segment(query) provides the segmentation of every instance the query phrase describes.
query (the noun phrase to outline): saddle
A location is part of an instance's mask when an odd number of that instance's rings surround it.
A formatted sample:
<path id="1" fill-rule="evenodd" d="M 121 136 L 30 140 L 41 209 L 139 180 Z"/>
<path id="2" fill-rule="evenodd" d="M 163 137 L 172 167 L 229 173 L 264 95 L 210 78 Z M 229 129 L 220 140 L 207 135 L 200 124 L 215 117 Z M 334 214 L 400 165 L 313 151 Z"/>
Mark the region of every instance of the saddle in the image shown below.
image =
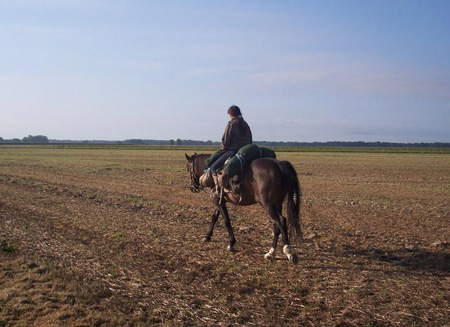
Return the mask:
<path id="1" fill-rule="evenodd" d="M 208 170 L 200 177 L 199 182 L 200 186 L 205 187 L 223 189 L 225 193 L 241 194 L 240 179 L 239 175 L 236 175 L 231 178 L 227 175 L 223 169 L 217 173 L 217 177 L 215 182 L 213 175 L 212 177 L 210 170 Z"/>
<path id="2" fill-rule="evenodd" d="M 209 169 L 201 175 L 199 179 L 199 183 L 201 187 L 206 187 L 213 188 L 215 187 L 215 183 L 212 175 Z"/>
<path id="3" fill-rule="evenodd" d="M 218 174 L 218 183 L 219 187 L 224 189 L 225 192 L 235 194 L 240 194 L 241 192 L 241 181 L 239 175 L 234 175 L 234 176 L 230 178 L 223 169 Z"/>

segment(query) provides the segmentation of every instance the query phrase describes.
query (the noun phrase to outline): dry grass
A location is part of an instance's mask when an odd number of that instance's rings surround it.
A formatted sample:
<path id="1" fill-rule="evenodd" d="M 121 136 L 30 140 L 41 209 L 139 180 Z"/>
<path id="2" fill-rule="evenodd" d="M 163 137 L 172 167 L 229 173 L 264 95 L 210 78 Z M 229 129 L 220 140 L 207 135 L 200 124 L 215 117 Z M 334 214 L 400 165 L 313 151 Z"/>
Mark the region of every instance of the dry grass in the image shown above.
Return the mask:
<path id="1" fill-rule="evenodd" d="M 450 226 L 449 215 L 450 155 L 426 154 L 314 153 L 279 153 L 279 158 L 290 160 L 298 171 L 303 190 L 303 229 L 308 240 L 298 248 L 301 260 L 299 266 L 291 266 L 279 253 L 277 261 L 267 263 L 262 256 L 271 245 L 271 224 L 267 215 L 257 206 L 230 209 L 238 241 L 236 253 L 228 253 L 226 231 L 222 224 L 218 225 L 212 243 L 201 243 L 208 226 L 211 207 L 207 193 L 192 194 L 185 188 L 188 182 L 183 151 L 162 151 L 2 148 L 0 155 L 0 326 L 300 326 L 448 326 L 450 301 Z"/>

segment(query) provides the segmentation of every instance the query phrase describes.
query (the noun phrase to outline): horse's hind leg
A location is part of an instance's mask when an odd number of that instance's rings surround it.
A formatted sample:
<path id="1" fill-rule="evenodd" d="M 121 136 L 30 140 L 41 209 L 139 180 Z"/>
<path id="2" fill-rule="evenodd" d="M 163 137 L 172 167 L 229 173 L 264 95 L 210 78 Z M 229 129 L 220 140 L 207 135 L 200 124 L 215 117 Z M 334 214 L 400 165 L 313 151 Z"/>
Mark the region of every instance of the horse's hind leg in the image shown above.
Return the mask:
<path id="1" fill-rule="evenodd" d="M 281 232 L 282 238 L 284 245 L 283 249 L 283 253 L 287 256 L 288 260 L 296 264 L 298 263 L 298 256 L 293 251 L 289 244 L 288 234 L 287 229 L 287 221 L 285 217 L 283 217 L 275 205 L 272 205 L 266 208 L 269 214 L 274 221 L 275 224 Z M 275 235 L 274 238 L 274 245 L 276 245 L 275 240 Z M 270 253 L 272 249 L 268 252 Z M 274 249 L 275 252 L 275 248 Z"/>
<path id="2" fill-rule="evenodd" d="M 211 241 L 211 238 L 213 234 L 214 227 L 217 221 L 220 214 L 220 210 L 219 209 L 215 209 L 215 210 L 211 217 L 211 221 L 210 225 L 209 230 L 204 239 L 205 242 L 207 242 Z"/>
<path id="3" fill-rule="evenodd" d="M 279 236 L 280 234 L 280 230 L 277 224 L 275 222 L 273 225 L 273 241 L 272 246 L 268 253 L 265 254 L 265 259 L 272 260 L 274 259 Z"/>

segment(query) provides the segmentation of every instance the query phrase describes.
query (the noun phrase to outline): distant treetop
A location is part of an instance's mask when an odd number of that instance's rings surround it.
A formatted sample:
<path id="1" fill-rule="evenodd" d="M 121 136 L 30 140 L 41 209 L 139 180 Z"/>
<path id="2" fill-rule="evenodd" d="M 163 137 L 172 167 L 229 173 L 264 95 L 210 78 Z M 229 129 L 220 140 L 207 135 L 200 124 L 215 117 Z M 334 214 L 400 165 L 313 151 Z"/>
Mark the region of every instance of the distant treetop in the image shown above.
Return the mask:
<path id="1" fill-rule="evenodd" d="M 17 138 L 9 139 L 2 139 L 4 138 L 0 137 L 0 143 L 41 143 L 39 144 L 46 143 L 50 143 L 50 142 L 47 136 L 42 135 L 38 135 L 34 136 L 30 135 L 26 137 L 25 137 L 21 140 Z"/>

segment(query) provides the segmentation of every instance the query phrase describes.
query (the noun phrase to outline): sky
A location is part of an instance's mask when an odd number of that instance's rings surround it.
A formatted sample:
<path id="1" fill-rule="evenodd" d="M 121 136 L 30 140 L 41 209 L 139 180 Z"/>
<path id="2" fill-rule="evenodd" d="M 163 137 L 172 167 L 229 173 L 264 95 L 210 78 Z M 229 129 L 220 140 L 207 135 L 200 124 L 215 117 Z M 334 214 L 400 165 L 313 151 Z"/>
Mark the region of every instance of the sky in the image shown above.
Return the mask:
<path id="1" fill-rule="evenodd" d="M 54 0 L 0 0 L 0 137 L 7 139 L 35 135 L 45 135 L 52 139 L 90 140 L 166 139 L 220 140 L 228 120 L 227 109 L 232 105 L 238 105 L 252 130 L 254 141 L 313 141 L 450 142 L 450 0 L 260 1 L 248 1 Z"/>

